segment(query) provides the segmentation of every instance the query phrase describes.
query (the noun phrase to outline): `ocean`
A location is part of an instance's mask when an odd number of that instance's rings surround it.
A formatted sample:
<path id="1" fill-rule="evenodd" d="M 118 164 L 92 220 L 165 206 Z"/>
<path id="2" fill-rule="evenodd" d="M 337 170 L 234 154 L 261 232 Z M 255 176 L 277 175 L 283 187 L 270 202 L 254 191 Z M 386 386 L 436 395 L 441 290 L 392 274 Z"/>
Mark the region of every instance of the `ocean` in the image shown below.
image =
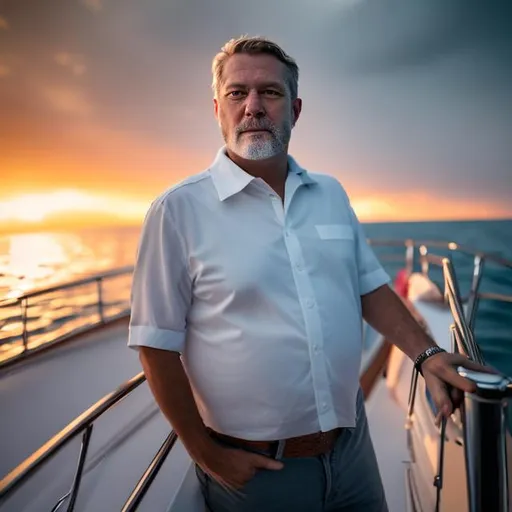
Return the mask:
<path id="1" fill-rule="evenodd" d="M 90 276 L 96 273 L 133 264 L 136 253 L 140 229 L 124 227 L 95 229 L 70 232 L 15 234 L 0 236 L 0 299 L 14 298 L 22 292 Z M 408 239 L 452 242 L 480 251 L 512 260 L 512 220 L 497 221 L 363 223 L 367 238 L 379 240 L 399 240 Z M 30 330 L 30 345 L 36 346 L 47 341 L 57 334 L 63 334 L 98 319 L 98 309 L 96 303 L 96 282 L 73 290 L 46 295 L 32 301 L 28 310 L 27 326 Z M 508 375 L 512 375 L 512 302 L 481 301 L 475 325 L 475 335 L 487 361 Z M 0 360 L 21 344 L 22 315 L 14 300 L 12 304 L 0 308 Z M 129 310 L 130 276 L 125 274 L 105 282 L 103 294 L 105 316 L 115 315 Z M 481 291 L 512 295 L 512 270 L 490 264 L 485 268 Z M 403 265 L 404 249 L 374 247 L 385 268 L 393 278 Z M 471 282 L 473 257 L 457 253 L 453 259 L 463 296 L 467 291 Z M 443 288 L 442 271 L 431 266 L 431 278 Z M 447 251 L 433 249 L 429 252 L 443 256 L 448 255 Z"/>

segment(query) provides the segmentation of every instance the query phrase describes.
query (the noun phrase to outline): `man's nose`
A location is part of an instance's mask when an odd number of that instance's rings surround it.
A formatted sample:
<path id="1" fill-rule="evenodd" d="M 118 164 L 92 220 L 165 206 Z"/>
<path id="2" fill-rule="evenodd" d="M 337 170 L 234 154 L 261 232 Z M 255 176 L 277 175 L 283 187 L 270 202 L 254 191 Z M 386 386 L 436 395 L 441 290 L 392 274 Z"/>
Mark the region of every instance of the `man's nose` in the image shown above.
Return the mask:
<path id="1" fill-rule="evenodd" d="M 249 117 L 255 117 L 259 118 L 265 116 L 265 111 L 261 97 L 257 91 L 250 91 L 247 96 L 246 100 L 245 111 L 245 115 Z"/>

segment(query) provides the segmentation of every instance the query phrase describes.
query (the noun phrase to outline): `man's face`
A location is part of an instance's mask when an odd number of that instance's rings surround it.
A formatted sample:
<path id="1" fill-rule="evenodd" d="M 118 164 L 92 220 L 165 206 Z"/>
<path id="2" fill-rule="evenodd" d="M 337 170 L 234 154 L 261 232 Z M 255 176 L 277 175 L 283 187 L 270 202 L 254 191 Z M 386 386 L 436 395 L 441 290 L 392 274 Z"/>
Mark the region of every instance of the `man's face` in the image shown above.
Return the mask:
<path id="1" fill-rule="evenodd" d="M 242 158 L 249 160 L 260 160 L 270 158 L 287 151 L 292 129 L 300 115 L 301 99 L 291 100 L 290 92 L 286 81 L 286 66 L 276 58 L 270 55 L 262 54 L 257 55 L 235 54 L 228 59 L 224 67 L 222 81 L 219 87 L 218 95 L 214 102 L 216 116 L 228 149 Z"/>

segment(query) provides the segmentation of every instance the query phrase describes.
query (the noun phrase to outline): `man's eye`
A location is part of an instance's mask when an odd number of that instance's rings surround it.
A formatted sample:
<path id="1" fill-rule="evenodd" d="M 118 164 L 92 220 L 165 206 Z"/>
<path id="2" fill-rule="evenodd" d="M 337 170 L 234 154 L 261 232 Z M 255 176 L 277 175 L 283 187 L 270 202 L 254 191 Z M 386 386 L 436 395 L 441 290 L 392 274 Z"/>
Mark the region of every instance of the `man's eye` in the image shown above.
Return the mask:
<path id="1" fill-rule="evenodd" d="M 230 91 L 228 94 L 228 96 L 233 97 L 241 97 L 243 94 L 243 92 L 239 90 L 235 90 L 237 91 Z"/>
<path id="2" fill-rule="evenodd" d="M 280 93 L 278 91 L 269 89 L 264 91 L 266 93 L 264 94 L 271 95 L 279 95 Z"/>

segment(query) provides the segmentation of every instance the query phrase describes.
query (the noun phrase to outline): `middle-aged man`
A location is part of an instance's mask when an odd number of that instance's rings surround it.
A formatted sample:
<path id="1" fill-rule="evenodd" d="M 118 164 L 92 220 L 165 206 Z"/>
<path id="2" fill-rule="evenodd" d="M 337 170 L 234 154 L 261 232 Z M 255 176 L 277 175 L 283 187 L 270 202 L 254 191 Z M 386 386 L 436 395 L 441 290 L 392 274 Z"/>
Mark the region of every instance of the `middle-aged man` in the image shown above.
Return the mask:
<path id="1" fill-rule="evenodd" d="M 162 193 L 152 204 L 143 225 L 133 279 L 129 346 L 138 348 L 148 383 L 161 410 L 179 436 L 194 462 L 209 511 L 217 512 L 252 511 L 312 512 L 329 511 L 384 512 L 387 506 L 369 432 L 359 382 L 363 319 L 396 345 L 419 366 L 438 409 L 447 417 L 463 391 L 473 391 L 473 384 L 457 374 L 455 366 L 483 369 L 460 355 L 443 352 L 421 328 L 388 284 L 390 280 L 370 248 L 343 187 L 332 176 L 308 173 L 287 153 L 291 132 L 301 113 L 297 64 L 277 44 L 262 38 L 243 38 L 229 41 L 213 61 L 214 109 L 225 143 L 209 168 Z"/>

